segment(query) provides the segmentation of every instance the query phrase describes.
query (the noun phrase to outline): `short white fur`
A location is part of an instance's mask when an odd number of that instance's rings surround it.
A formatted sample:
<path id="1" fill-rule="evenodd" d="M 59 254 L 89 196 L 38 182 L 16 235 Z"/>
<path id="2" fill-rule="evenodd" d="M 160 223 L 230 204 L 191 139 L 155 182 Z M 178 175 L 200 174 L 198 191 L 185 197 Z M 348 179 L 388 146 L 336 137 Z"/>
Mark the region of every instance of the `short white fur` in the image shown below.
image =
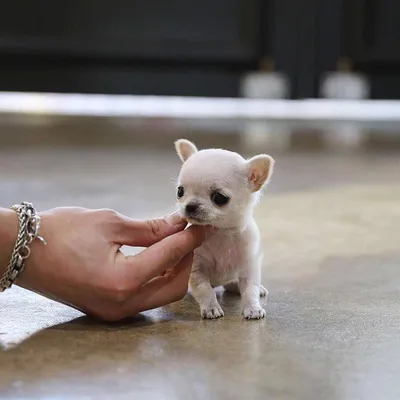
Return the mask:
<path id="1" fill-rule="evenodd" d="M 265 317 L 265 312 L 260 303 L 260 296 L 267 296 L 267 291 L 261 284 L 262 251 L 260 247 L 259 231 L 253 216 L 255 206 L 260 196 L 261 190 L 269 181 L 273 172 L 274 160 L 271 156 L 264 154 L 256 156 L 247 160 L 236 153 L 220 149 L 208 149 L 199 151 L 194 144 L 187 140 L 181 139 L 174 143 L 176 150 L 183 164 L 178 179 L 178 202 L 180 214 L 191 224 L 211 225 L 217 228 L 195 252 L 190 281 L 190 287 L 193 295 L 200 307 L 201 317 L 206 318 L 218 318 L 224 315 L 213 288 L 219 286 L 224 286 L 226 290 L 242 294 L 242 315 L 248 319 L 259 319 Z M 227 201 L 227 204 L 219 205 L 215 202 Z"/>

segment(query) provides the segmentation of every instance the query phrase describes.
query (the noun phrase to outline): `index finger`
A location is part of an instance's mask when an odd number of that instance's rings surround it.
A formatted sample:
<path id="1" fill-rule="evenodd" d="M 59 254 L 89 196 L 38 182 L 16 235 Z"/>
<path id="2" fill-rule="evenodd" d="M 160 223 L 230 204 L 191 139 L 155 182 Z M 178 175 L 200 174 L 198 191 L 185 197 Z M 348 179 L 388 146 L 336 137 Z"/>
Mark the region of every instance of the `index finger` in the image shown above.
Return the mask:
<path id="1" fill-rule="evenodd" d="M 147 248 L 137 255 L 125 257 L 121 252 L 116 257 L 124 257 L 125 266 L 124 270 L 127 275 L 126 279 L 132 279 L 139 282 L 141 286 L 146 283 L 151 279 L 158 276 L 167 269 L 175 267 L 184 257 L 202 244 L 206 236 L 206 229 L 201 226 L 192 226 L 187 229 L 172 235 L 162 240 Z M 120 262 L 117 258 L 116 262 Z"/>
<path id="2" fill-rule="evenodd" d="M 169 304 L 182 298 L 187 292 L 189 278 L 191 270 L 193 255 L 190 253 L 183 258 L 174 269 L 174 274 L 163 276 L 159 276 L 151 280 L 142 286 L 137 293 L 130 297 L 122 307 L 126 310 L 126 315 L 131 316 L 143 311 L 152 309 Z"/>

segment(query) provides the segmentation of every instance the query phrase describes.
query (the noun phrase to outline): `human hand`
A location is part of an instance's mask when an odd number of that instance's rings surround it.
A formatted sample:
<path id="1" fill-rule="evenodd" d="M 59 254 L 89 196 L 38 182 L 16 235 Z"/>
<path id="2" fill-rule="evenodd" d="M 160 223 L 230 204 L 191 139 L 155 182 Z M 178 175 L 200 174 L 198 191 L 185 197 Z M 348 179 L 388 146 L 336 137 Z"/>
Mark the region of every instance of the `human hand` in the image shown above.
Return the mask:
<path id="1" fill-rule="evenodd" d="M 90 210 L 82 208 L 58 208 L 40 213 L 42 221 L 40 233 L 47 241 L 46 247 L 36 239 L 31 246 L 31 255 L 27 260 L 24 270 L 19 276 L 16 284 L 105 320 L 113 321 L 132 316 L 142 311 L 158 307 L 179 300 L 186 294 L 193 256 L 193 250 L 203 242 L 207 231 L 204 227 L 192 226 L 185 230 L 186 222 L 174 215 L 167 218 L 144 221 L 132 220 L 111 210 Z M 137 255 L 125 257 L 119 249 L 122 245 L 148 247 Z"/>

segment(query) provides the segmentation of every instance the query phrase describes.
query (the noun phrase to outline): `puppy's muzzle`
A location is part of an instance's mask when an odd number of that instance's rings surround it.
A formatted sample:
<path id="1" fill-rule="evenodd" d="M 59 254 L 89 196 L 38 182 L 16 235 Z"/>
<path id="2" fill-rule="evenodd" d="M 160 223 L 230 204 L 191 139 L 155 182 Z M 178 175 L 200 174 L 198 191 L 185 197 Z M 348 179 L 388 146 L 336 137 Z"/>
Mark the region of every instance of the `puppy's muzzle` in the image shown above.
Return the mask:
<path id="1" fill-rule="evenodd" d="M 199 212 L 199 210 L 200 208 L 198 203 L 195 203 L 191 202 L 193 203 L 188 203 L 185 208 L 185 212 L 187 216 L 196 216 Z"/>

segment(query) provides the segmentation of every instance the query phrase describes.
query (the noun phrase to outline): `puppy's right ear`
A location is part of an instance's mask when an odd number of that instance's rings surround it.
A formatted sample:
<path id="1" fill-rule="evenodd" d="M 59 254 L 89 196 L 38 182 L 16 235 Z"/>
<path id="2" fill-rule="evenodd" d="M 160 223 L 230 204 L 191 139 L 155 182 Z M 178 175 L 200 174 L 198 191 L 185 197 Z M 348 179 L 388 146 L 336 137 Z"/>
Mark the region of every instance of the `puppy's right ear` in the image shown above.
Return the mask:
<path id="1" fill-rule="evenodd" d="M 184 162 L 191 156 L 198 151 L 195 145 L 191 142 L 185 139 L 179 139 L 179 140 L 175 142 L 175 147 L 178 155 L 180 159 Z"/>

